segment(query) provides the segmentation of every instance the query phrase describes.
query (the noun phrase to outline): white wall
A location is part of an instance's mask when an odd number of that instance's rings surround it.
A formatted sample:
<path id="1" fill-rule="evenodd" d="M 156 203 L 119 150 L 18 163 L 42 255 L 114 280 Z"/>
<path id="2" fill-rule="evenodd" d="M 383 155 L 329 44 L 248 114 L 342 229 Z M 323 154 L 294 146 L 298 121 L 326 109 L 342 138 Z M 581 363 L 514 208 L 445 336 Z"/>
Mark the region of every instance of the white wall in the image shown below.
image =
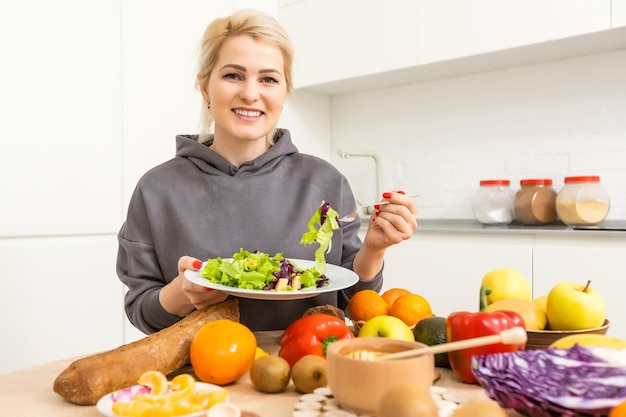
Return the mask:
<path id="1" fill-rule="evenodd" d="M 421 218 L 472 218 L 471 199 L 480 179 L 509 178 L 515 190 L 519 188 L 519 180 L 525 178 L 553 178 L 556 190 L 561 188 L 565 176 L 598 174 L 612 201 L 608 219 L 626 219 L 626 75 L 626 49 L 615 52 L 428 82 L 396 88 L 334 97 L 332 101 L 332 132 L 333 162 L 348 176 L 360 200 L 369 201 L 374 197 L 374 171 L 372 161 L 365 159 L 342 159 L 337 156 L 338 150 L 344 148 L 374 150 L 381 158 L 383 189 L 388 190 L 398 187 L 421 194 L 418 204 Z"/>

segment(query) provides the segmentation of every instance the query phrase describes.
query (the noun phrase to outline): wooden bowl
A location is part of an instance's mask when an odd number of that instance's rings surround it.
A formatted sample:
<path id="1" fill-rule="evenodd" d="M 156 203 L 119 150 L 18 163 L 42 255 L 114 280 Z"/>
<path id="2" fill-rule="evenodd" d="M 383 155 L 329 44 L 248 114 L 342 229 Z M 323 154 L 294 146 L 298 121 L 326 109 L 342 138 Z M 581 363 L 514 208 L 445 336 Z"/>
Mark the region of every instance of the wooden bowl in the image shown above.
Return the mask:
<path id="1" fill-rule="evenodd" d="M 376 352 L 397 352 L 427 346 L 421 343 L 380 337 L 356 337 L 358 338 L 345 339 L 329 344 L 327 352 L 327 378 L 329 387 L 341 408 L 352 413 L 374 415 L 380 399 L 385 392 L 396 384 L 408 382 L 413 383 L 425 389 L 430 389 L 435 375 L 434 356 L 430 354 L 409 358 L 390 360 L 372 360 L 360 359 L 349 356 L 353 352 L 365 350 Z"/>
<path id="2" fill-rule="evenodd" d="M 610 324 L 608 318 L 601 327 L 581 330 L 566 330 L 562 331 L 554 330 L 549 330 L 527 331 L 528 339 L 526 345 L 526 350 L 531 350 L 545 348 L 549 347 L 552 343 L 561 338 L 566 336 L 578 334 L 606 334 Z"/>

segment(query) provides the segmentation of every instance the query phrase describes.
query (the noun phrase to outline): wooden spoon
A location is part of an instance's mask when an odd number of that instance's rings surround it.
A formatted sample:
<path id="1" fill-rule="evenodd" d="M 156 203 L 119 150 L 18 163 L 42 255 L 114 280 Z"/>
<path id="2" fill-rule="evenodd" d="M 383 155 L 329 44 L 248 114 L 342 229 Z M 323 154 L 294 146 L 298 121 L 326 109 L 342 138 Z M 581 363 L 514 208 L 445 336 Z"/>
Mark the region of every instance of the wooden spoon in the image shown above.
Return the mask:
<path id="1" fill-rule="evenodd" d="M 518 326 L 504 330 L 497 334 L 479 337 L 441 344 L 392 353 L 385 353 L 363 350 L 352 352 L 351 356 L 356 359 L 369 360 L 390 360 L 406 358 L 429 354 L 443 353 L 458 350 L 499 343 L 506 344 L 521 344 L 527 342 L 527 335 L 526 331 L 523 327 Z"/>

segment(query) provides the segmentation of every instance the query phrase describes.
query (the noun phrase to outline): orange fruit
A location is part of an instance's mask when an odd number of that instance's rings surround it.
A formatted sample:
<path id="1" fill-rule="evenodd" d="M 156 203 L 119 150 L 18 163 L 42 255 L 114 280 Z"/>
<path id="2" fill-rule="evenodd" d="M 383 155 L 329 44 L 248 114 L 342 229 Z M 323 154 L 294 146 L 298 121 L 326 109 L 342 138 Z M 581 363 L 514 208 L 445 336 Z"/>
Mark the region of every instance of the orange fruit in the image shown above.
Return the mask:
<path id="1" fill-rule="evenodd" d="M 389 305 L 377 291 L 367 289 L 359 291 L 352 297 L 348 304 L 347 309 L 349 317 L 352 321 L 367 321 L 374 317 L 382 315 L 388 315 L 389 311 Z"/>
<path id="2" fill-rule="evenodd" d="M 150 394 L 155 395 L 162 395 L 167 393 L 169 388 L 167 377 L 162 373 L 158 371 L 151 370 L 145 372 L 139 377 L 138 382 L 141 385 L 147 386 L 151 389 Z"/>
<path id="3" fill-rule="evenodd" d="M 400 319 L 409 326 L 413 326 L 422 319 L 433 316 L 432 309 L 428 301 L 420 295 L 412 293 L 399 296 L 391 307 L 389 314 Z"/>
<path id="4" fill-rule="evenodd" d="M 226 319 L 219 319 L 204 324 L 193 337 L 190 348 L 190 359 L 192 367 L 197 377 L 204 382 L 220 385 L 228 384 L 236 381 L 251 369 L 257 350 L 256 337 L 250 329 L 241 323 Z"/>
<path id="5" fill-rule="evenodd" d="M 626 401 L 620 403 L 611 409 L 608 415 L 608 417 L 626 417 Z"/>
<path id="6" fill-rule="evenodd" d="M 391 307 L 397 298 L 398 298 L 402 295 L 409 294 L 412 292 L 408 290 L 403 288 L 392 288 L 383 292 L 382 297 L 388 304 Z"/>

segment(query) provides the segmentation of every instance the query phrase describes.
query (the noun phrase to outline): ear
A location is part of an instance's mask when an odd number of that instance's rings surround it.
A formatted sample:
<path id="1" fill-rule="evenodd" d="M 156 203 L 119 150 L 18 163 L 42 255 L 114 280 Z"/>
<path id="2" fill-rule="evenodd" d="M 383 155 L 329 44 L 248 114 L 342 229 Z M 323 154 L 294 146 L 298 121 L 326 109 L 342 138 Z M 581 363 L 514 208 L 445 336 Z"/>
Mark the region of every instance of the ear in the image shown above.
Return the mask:
<path id="1" fill-rule="evenodd" d="M 205 84 L 206 80 L 202 80 L 198 74 L 196 81 L 196 84 L 202 95 L 205 102 L 208 102 L 209 98 L 208 92 L 207 89 L 207 85 Z"/>

